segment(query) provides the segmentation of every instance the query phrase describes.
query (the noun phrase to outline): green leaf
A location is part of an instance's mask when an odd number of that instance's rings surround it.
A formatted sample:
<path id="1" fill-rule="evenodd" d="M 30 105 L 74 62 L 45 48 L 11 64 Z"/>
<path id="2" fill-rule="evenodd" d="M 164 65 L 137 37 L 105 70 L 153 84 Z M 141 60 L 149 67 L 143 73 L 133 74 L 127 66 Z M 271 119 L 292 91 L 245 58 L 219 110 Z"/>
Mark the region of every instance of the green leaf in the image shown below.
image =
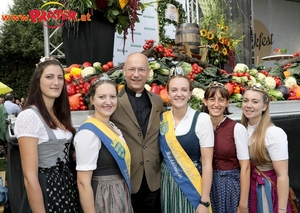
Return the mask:
<path id="1" fill-rule="evenodd" d="M 115 16 L 119 15 L 119 11 L 115 9 L 116 10 L 110 10 L 111 13 Z"/>

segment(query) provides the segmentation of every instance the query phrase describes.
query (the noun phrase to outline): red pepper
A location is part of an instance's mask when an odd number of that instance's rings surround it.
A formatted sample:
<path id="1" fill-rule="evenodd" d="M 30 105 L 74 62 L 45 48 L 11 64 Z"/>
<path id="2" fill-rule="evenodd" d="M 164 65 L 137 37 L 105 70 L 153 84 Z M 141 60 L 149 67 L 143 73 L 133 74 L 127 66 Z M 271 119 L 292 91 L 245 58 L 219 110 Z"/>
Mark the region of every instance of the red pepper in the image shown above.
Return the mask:
<path id="1" fill-rule="evenodd" d="M 275 78 L 274 76 L 274 79 L 276 83 L 276 87 L 280 86 L 282 84 L 280 78 L 276 76 Z"/>
<path id="2" fill-rule="evenodd" d="M 154 93 L 159 95 L 160 94 L 160 90 L 161 90 L 159 86 L 157 85 L 152 85 L 152 88 L 151 86 L 150 91 Z"/>
<path id="3" fill-rule="evenodd" d="M 68 84 L 67 86 L 66 84 L 68 96 L 74 95 L 76 93 L 76 89 L 74 85 L 70 84 Z"/>

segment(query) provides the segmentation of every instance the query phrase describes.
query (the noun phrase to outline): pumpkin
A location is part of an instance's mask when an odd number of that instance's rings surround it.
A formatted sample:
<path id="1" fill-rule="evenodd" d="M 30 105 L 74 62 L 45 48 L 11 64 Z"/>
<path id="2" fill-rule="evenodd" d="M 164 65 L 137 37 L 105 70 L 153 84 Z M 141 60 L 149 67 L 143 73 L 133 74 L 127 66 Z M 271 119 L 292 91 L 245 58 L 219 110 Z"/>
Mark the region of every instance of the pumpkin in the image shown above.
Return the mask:
<path id="1" fill-rule="evenodd" d="M 71 107 L 75 107 L 79 108 L 80 106 L 80 98 L 81 94 L 79 93 L 69 96 L 68 97 L 69 102 L 70 106 Z"/>
<path id="2" fill-rule="evenodd" d="M 225 87 L 226 87 L 229 94 L 229 97 L 233 92 L 233 88 L 231 83 L 225 83 Z"/>
<path id="3" fill-rule="evenodd" d="M 300 86 L 296 85 L 295 85 L 292 90 L 293 90 L 293 91 L 296 95 L 299 91 L 300 93 Z"/>
<path id="4" fill-rule="evenodd" d="M 162 91 L 161 89 L 159 94 L 162 99 L 163 102 L 167 104 L 170 102 L 170 101 L 167 90 L 166 89 L 162 89 Z"/>

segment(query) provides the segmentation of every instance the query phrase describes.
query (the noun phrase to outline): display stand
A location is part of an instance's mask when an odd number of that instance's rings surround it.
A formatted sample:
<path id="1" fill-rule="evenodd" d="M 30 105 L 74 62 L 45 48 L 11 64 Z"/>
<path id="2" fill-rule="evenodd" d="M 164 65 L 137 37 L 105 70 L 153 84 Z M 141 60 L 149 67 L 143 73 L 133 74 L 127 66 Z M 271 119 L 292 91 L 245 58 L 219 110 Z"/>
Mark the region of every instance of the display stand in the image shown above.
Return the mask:
<path id="1" fill-rule="evenodd" d="M 290 59 L 294 56 L 290 54 L 274 54 L 276 55 L 266 56 L 261 59 L 265 61 L 269 61 L 276 60 L 274 61 L 285 60 Z"/>

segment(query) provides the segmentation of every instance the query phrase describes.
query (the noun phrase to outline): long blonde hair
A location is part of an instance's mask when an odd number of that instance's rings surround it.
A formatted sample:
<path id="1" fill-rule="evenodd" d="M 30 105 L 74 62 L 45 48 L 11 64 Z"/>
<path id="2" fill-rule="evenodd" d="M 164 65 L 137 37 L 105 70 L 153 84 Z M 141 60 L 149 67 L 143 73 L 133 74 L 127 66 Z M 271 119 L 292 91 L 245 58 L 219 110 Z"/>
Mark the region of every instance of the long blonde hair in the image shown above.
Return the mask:
<path id="1" fill-rule="evenodd" d="M 265 145 L 265 139 L 266 133 L 268 128 L 273 125 L 272 121 L 271 120 L 269 106 L 270 99 L 268 93 L 264 91 L 259 90 L 252 88 L 248 89 L 259 92 L 262 95 L 264 104 L 268 105 L 267 106 L 266 110 L 262 112 L 262 116 L 250 139 L 250 153 L 254 153 L 258 162 L 261 164 L 265 164 L 266 163 L 271 160 L 270 159 Z M 249 119 L 243 114 L 242 115 L 241 122 L 247 129 Z"/>

